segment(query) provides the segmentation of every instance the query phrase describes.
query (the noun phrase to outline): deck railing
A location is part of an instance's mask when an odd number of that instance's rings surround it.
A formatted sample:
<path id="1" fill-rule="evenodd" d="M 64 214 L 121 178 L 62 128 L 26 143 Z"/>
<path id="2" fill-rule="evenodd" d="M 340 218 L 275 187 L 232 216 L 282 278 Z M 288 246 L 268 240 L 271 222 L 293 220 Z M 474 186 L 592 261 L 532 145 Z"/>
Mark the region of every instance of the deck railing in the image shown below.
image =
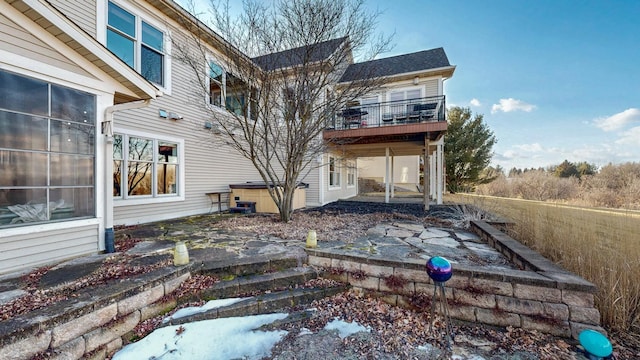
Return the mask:
<path id="1" fill-rule="evenodd" d="M 358 105 L 346 107 L 335 116 L 328 128 L 336 130 L 397 125 L 411 123 L 441 121 L 445 121 L 445 95 L 440 96 L 436 96 L 396 101 Z"/>

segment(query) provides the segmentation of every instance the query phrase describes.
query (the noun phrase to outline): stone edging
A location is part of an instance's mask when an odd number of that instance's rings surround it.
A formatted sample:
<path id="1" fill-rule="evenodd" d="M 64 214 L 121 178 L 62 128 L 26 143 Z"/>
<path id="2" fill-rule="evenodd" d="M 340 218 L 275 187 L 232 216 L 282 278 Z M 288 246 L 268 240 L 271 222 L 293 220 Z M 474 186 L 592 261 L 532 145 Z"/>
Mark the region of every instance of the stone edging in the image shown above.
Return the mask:
<path id="1" fill-rule="evenodd" d="M 588 328 L 604 331 L 600 326 L 600 315 L 594 304 L 595 285 L 560 268 L 542 256 L 484 222 L 477 221 L 472 223 L 472 229 L 485 241 L 501 252 L 524 270 L 489 269 L 479 266 L 465 266 L 454 263 L 454 275 L 446 284 L 448 301 L 452 317 L 461 320 L 500 326 L 512 326 L 535 330 L 559 336 L 576 338 L 581 331 Z M 382 294 L 383 298 L 396 305 L 410 306 L 410 297 L 420 293 L 431 296 L 435 285 L 425 272 L 425 260 L 405 259 L 401 261 L 381 259 L 373 256 L 346 254 L 342 251 L 330 249 L 307 249 L 309 264 L 326 269 L 326 276 L 348 283 L 356 288 Z"/>

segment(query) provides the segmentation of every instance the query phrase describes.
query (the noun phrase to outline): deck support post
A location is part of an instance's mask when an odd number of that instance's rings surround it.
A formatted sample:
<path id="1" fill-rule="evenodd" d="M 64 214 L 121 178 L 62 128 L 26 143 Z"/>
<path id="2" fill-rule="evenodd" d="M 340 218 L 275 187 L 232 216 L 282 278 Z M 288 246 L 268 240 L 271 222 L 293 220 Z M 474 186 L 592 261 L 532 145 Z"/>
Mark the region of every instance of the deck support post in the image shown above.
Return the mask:
<path id="1" fill-rule="evenodd" d="M 436 190 L 436 195 L 437 199 L 436 203 L 440 205 L 443 203 L 443 190 L 444 186 L 443 182 L 444 176 L 443 177 L 444 169 L 443 159 L 444 153 L 444 149 L 443 141 L 440 142 L 437 147 L 437 167 Z"/>
<path id="2" fill-rule="evenodd" d="M 424 210 L 427 211 L 429 210 L 429 199 L 430 183 L 429 179 L 430 175 L 429 152 L 429 134 L 427 131 L 424 138 L 424 149 L 423 180 L 423 196 Z"/>
<path id="3" fill-rule="evenodd" d="M 385 147 L 385 166 L 386 164 L 385 173 L 385 203 L 389 203 L 389 194 L 390 186 L 389 188 L 390 172 L 390 161 L 389 157 L 390 157 L 389 147 Z"/>
<path id="4" fill-rule="evenodd" d="M 395 188 L 394 169 L 395 169 L 394 160 L 395 156 L 393 155 L 391 155 L 391 165 L 390 172 L 391 180 L 390 193 L 390 197 L 393 198 L 395 197 Z"/>

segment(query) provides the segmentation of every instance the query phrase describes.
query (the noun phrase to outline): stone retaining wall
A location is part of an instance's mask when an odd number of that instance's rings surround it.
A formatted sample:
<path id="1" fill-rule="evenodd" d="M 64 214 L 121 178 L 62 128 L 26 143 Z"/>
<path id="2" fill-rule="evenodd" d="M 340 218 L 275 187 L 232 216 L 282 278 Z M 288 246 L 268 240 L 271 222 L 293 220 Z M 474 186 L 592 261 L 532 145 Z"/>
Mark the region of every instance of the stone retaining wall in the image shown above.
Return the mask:
<path id="1" fill-rule="evenodd" d="M 59 311 L 52 311 L 51 307 L 33 313 L 28 316 L 7 320 L 1 328 L 0 339 L 0 359 L 31 359 L 34 355 L 46 353 L 50 359 L 103 359 L 123 346 L 122 336 L 132 331 L 140 322 L 160 314 L 176 306 L 176 301 L 164 297 L 178 288 L 192 274 L 186 268 L 165 268 L 139 277 L 132 281 L 127 280 L 102 290 L 91 293 L 87 292 L 55 305 Z"/>
<path id="2" fill-rule="evenodd" d="M 511 270 L 453 264 L 453 276 L 446 284 L 446 292 L 451 316 L 456 319 L 493 325 L 521 327 L 559 336 L 576 338 L 581 331 L 588 328 L 604 332 L 600 326 L 600 315 L 594 304 L 595 285 L 562 269 L 540 255 L 484 222 L 479 221 L 472 223 L 472 230 L 488 243 L 500 251 L 522 270 Z M 381 259 L 374 256 L 347 254 L 338 250 L 308 249 L 309 264 L 325 269 L 326 276 L 348 283 L 354 287 L 378 294 L 390 304 L 409 307 L 415 306 L 416 294 L 424 294 L 430 300 L 434 290 L 434 284 L 425 271 L 426 260 L 410 259 L 399 261 Z"/>

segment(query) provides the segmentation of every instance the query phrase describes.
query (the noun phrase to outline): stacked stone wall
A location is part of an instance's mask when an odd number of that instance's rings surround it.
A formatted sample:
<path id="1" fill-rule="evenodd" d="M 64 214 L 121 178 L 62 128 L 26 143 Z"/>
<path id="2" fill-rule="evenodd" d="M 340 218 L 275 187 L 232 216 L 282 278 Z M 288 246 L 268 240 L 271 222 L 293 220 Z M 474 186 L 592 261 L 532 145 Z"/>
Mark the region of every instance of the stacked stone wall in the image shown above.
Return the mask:
<path id="1" fill-rule="evenodd" d="M 163 313 L 176 306 L 176 302 L 169 295 L 191 276 L 191 272 L 178 269 L 170 268 L 147 274 L 131 282 L 125 282 L 109 289 L 104 293 L 97 293 L 80 300 L 74 299 L 57 304 L 59 312 L 53 312 L 50 307 L 28 317 L 8 320 L 2 327 L 4 333 L 0 335 L 0 359 L 30 359 L 35 356 L 44 354 L 50 359 L 104 359 L 123 346 L 123 336 L 131 332 L 141 322 Z"/>
<path id="2" fill-rule="evenodd" d="M 453 264 L 453 277 L 445 283 L 445 290 L 451 315 L 454 319 L 504 327 L 510 326 L 536 330 L 558 336 L 576 338 L 581 331 L 588 328 L 604 332 L 600 325 L 600 313 L 594 306 L 595 286 L 581 278 L 563 270 L 533 251 L 483 222 L 477 222 L 471 227 L 480 237 L 504 254 L 523 270 L 511 270 Z M 308 250 L 310 265 L 325 269 L 324 276 L 348 283 L 355 288 L 376 294 L 393 305 L 416 307 L 416 295 L 430 300 L 434 292 L 435 284 L 428 276 L 425 269 L 426 260 L 408 259 L 397 261 L 344 253 L 337 250 L 315 250 Z"/>

